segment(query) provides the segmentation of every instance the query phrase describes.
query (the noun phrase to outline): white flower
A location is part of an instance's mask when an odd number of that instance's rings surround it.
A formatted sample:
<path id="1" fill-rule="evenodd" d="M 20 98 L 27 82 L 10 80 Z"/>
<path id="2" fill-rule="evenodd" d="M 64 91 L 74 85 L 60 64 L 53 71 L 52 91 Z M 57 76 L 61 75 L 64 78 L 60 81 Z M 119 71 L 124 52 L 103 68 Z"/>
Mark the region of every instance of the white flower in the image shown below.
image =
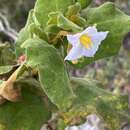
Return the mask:
<path id="1" fill-rule="evenodd" d="M 92 114 L 88 116 L 87 117 L 86 122 L 85 123 L 78 126 L 74 126 L 66 127 L 65 130 L 104 130 L 104 125 L 103 125 L 101 120 L 96 114 Z"/>
<path id="2" fill-rule="evenodd" d="M 83 32 L 72 35 L 67 35 L 67 39 L 72 46 L 73 46 L 69 53 L 65 58 L 65 60 L 76 60 L 82 57 L 82 56 L 89 57 L 93 57 L 96 53 L 99 47 L 99 46 L 103 40 L 107 37 L 108 33 L 108 31 L 104 32 L 98 32 L 96 28 L 96 26 L 91 26 L 93 27 L 89 26 L 91 27 L 86 28 Z"/>
<path id="3" fill-rule="evenodd" d="M 92 130 L 93 126 L 92 126 L 88 123 L 87 122 L 79 126 L 79 130 Z"/>
<path id="4" fill-rule="evenodd" d="M 73 126 L 65 128 L 65 130 L 79 130 L 77 126 Z"/>

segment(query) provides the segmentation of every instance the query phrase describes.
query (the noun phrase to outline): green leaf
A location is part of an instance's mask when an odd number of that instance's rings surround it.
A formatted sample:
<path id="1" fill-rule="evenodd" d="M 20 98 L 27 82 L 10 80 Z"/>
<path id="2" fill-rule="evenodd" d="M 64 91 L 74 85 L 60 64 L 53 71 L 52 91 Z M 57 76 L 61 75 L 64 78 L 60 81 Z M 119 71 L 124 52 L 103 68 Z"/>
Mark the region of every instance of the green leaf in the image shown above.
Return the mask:
<path id="1" fill-rule="evenodd" d="M 59 119 L 58 121 L 57 130 L 64 130 L 66 127 L 66 123 L 65 125 L 64 120 Z"/>
<path id="2" fill-rule="evenodd" d="M 81 5 L 77 2 L 73 5 L 71 5 L 69 6 L 67 11 L 66 14 L 67 17 L 72 17 L 70 16 L 77 15 L 81 10 Z"/>
<path id="3" fill-rule="evenodd" d="M 12 65 L 15 64 L 16 60 L 15 62 L 16 58 L 14 50 L 12 50 L 10 43 L 0 43 L 0 66 L 8 65 Z"/>
<path id="4" fill-rule="evenodd" d="M 81 4 L 82 8 L 86 8 L 92 1 L 93 0 L 76 0 Z"/>
<path id="5" fill-rule="evenodd" d="M 0 66 L 0 75 L 10 72 L 12 70 L 13 66 Z"/>
<path id="6" fill-rule="evenodd" d="M 47 41 L 47 37 L 43 30 L 39 27 L 41 26 L 39 26 L 34 23 L 34 19 L 33 14 L 34 16 L 34 12 L 32 9 L 29 13 L 28 19 L 26 24 L 24 28 L 20 31 L 18 39 L 16 43 L 16 50 L 17 56 L 19 56 L 23 54 L 24 51 L 21 47 L 20 49 L 20 45 L 26 41 L 28 39 L 35 36 L 39 36 L 38 37 Z"/>
<path id="7" fill-rule="evenodd" d="M 72 89 L 71 91 L 69 80 L 64 63 L 57 50 L 52 46 L 41 40 L 37 38 L 33 39 L 30 39 L 25 42 L 22 46 L 22 47 L 26 48 L 27 62 L 27 66 L 29 66 L 38 70 L 39 75 L 39 79 L 42 87 L 45 92 L 52 102 L 58 106 L 58 108 L 64 109 L 68 108 L 71 104 L 72 101 L 71 100 L 73 96 Z"/>
<path id="8" fill-rule="evenodd" d="M 97 25 L 98 31 L 109 31 L 109 33 L 107 37 L 102 43 L 100 46 L 100 47 L 95 56 L 91 58 L 83 58 L 85 59 L 80 62 L 79 60 L 79 64 L 75 65 L 78 67 L 84 67 L 84 66 L 102 58 L 108 57 L 111 56 L 117 55 L 121 45 L 124 37 L 128 32 L 130 29 L 130 16 L 127 15 L 122 12 L 117 8 L 116 8 L 114 4 L 110 2 L 107 2 L 99 7 L 93 8 L 89 8 L 83 11 L 82 14 L 87 20 L 87 26 L 91 26 L 95 24 Z"/>
<path id="9" fill-rule="evenodd" d="M 50 110 L 49 109 L 45 102 L 43 100 L 43 96 L 38 95 L 38 90 L 37 86 L 35 86 L 37 83 L 37 81 L 28 79 L 29 80 L 23 81 L 17 81 L 14 86 L 18 86 L 22 88 L 22 96 L 23 96 L 21 101 L 16 103 L 8 102 L 7 102 L 0 106 L 0 130 L 36 130 L 40 130 L 40 129 L 44 123 L 46 123 L 51 116 Z"/>
<path id="10" fill-rule="evenodd" d="M 88 115 L 94 113 L 95 113 L 102 117 L 107 124 L 110 129 L 111 130 L 115 130 L 120 127 L 120 126 L 124 120 L 128 119 L 130 122 L 130 118 L 127 114 L 126 111 L 128 107 L 128 97 L 124 96 L 116 95 L 112 94 L 112 93 L 100 88 L 98 85 L 98 84 L 93 83 L 93 81 L 90 82 L 90 79 L 88 82 L 86 79 L 76 78 L 72 78 L 72 81 L 71 81 L 73 88 L 74 93 L 75 91 L 76 97 L 77 97 L 73 103 L 73 105 L 68 112 L 64 113 L 64 117 L 66 122 L 70 124 L 73 124 L 76 119 L 80 119 L 84 118 Z"/>
<path id="11" fill-rule="evenodd" d="M 79 2 L 76 2 L 75 4 L 68 7 L 68 10 L 65 15 L 69 20 L 78 25 L 82 27 L 86 27 L 86 21 L 83 17 L 82 18 L 80 14 L 81 10 L 81 6 Z"/>
<path id="12" fill-rule="evenodd" d="M 19 56 L 23 54 L 23 51 L 21 47 L 20 49 L 20 45 L 29 38 L 31 37 L 31 33 L 29 29 L 29 27 L 33 22 L 34 24 L 33 16 L 33 12 L 35 11 L 31 10 L 30 11 L 28 17 L 28 19 L 26 24 L 24 28 L 20 30 L 22 31 L 19 32 L 18 40 L 17 38 L 16 45 L 16 55 Z"/>
<path id="13" fill-rule="evenodd" d="M 30 10 L 28 17 L 27 23 L 26 24 L 24 28 L 20 31 L 19 36 L 17 42 L 17 44 L 21 43 L 20 44 L 22 43 L 30 36 L 29 33 L 28 29 L 31 24 L 34 23 L 33 16 L 34 11 L 32 10 Z"/>
<path id="14" fill-rule="evenodd" d="M 48 15 L 50 12 L 54 12 L 58 11 L 63 13 L 67 10 L 68 6 L 74 3 L 74 0 L 65 0 L 67 1 L 61 0 L 48 0 L 50 1 L 46 0 L 37 0 L 37 1 L 34 8 L 35 16 L 36 19 L 43 28 L 46 26 L 48 19 Z"/>
<path id="15" fill-rule="evenodd" d="M 62 29 L 70 31 L 72 30 L 74 32 L 78 32 L 83 30 L 83 28 L 77 25 L 65 17 L 61 14 L 59 14 L 58 17 L 58 24 L 57 22 L 58 26 L 58 27 L 62 28 Z"/>
<path id="16" fill-rule="evenodd" d="M 49 44 L 58 45 L 58 46 L 62 44 L 63 42 L 60 38 L 59 34 L 61 30 L 61 27 L 60 29 L 57 25 L 53 24 L 50 24 L 52 25 L 48 25 L 45 29 L 45 31 L 48 37 Z"/>
<path id="17" fill-rule="evenodd" d="M 37 24 L 32 23 L 31 25 L 30 23 L 29 29 L 31 36 L 31 37 L 36 36 L 37 36 L 41 39 L 46 40 L 44 41 L 48 41 L 47 36 L 44 31 L 40 28 L 40 26 L 35 25 Z"/>

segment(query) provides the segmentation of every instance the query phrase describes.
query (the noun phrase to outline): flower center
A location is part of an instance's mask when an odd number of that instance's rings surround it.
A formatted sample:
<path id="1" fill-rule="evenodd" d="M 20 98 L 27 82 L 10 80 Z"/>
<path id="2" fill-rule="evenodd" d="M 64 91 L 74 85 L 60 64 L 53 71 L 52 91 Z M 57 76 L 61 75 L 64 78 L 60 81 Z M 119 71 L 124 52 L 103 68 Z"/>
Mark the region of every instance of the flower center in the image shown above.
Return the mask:
<path id="1" fill-rule="evenodd" d="M 90 49 L 90 48 L 93 44 L 90 36 L 89 36 L 85 34 L 80 37 L 80 42 L 85 48 Z"/>

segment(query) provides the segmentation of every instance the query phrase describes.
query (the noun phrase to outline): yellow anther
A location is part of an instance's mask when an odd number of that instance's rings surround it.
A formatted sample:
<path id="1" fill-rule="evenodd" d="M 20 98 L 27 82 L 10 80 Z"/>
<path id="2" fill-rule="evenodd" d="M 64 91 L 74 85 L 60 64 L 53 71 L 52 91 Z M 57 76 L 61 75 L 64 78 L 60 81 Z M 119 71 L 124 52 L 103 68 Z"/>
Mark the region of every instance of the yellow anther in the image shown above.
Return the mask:
<path id="1" fill-rule="evenodd" d="M 73 60 L 72 63 L 74 64 L 78 64 L 78 60 Z"/>
<path id="2" fill-rule="evenodd" d="M 82 44 L 88 49 L 93 45 L 91 37 L 86 34 L 85 34 L 81 36 L 80 39 L 80 43 Z"/>

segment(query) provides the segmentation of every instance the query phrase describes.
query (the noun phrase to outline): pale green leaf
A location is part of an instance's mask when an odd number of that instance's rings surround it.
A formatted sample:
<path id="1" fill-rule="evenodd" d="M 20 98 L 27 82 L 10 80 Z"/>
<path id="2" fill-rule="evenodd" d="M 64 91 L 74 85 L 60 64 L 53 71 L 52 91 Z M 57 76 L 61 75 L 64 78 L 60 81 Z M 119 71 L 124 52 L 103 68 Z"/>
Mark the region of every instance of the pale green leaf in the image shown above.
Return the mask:
<path id="1" fill-rule="evenodd" d="M 60 12 L 65 13 L 66 9 L 67 11 L 68 6 L 74 3 L 74 0 L 64 0 L 66 1 L 62 0 L 37 0 L 37 1 L 34 8 L 35 16 L 36 19 L 42 27 L 45 27 L 47 23 L 48 19 L 48 14 L 51 12 L 56 12 L 56 11 Z"/>
<path id="2" fill-rule="evenodd" d="M 76 32 L 82 31 L 83 29 L 83 28 L 77 25 L 65 17 L 61 14 L 59 14 L 58 17 L 58 24 L 57 22 L 58 26 L 59 27 L 65 30 Z"/>
<path id="3" fill-rule="evenodd" d="M 15 62 L 16 58 L 15 53 L 13 49 L 11 47 L 10 43 L 0 43 L 0 66 L 2 66 L 6 65 L 6 66 L 15 64 L 16 60 Z"/>
<path id="4" fill-rule="evenodd" d="M 34 12 L 32 9 L 29 13 L 28 19 L 26 24 L 24 28 L 20 31 L 18 39 L 16 43 L 16 50 L 17 56 L 19 56 L 23 54 L 23 49 L 21 48 L 20 47 L 21 44 L 23 43 L 29 38 L 36 36 L 38 36 L 38 37 L 47 41 L 47 37 L 43 30 L 39 27 L 41 26 L 36 25 L 34 21 L 33 14 L 34 16 Z"/>
<path id="5" fill-rule="evenodd" d="M 87 8 L 85 7 L 89 6 L 89 4 L 93 1 L 91 0 L 76 0 L 81 4 L 82 8 Z"/>
<path id="6" fill-rule="evenodd" d="M 20 45 L 29 38 L 31 37 L 31 33 L 29 29 L 29 27 L 33 22 L 34 24 L 33 15 L 33 10 L 32 10 L 29 12 L 28 19 L 24 28 L 23 27 L 19 33 L 18 38 L 16 42 L 16 52 L 17 56 L 20 56 L 23 52 L 22 48 L 20 48 Z"/>
<path id="7" fill-rule="evenodd" d="M 126 96 L 115 95 L 113 94 L 112 93 L 100 88 L 101 87 L 97 85 L 99 84 L 93 84 L 93 81 L 90 82 L 90 79 L 88 82 L 86 79 L 76 78 L 72 78 L 71 82 L 73 87 L 73 91 L 75 92 L 77 98 L 75 100 L 72 107 L 68 112 L 64 113 L 65 121 L 66 121 L 70 124 L 75 122 L 72 121 L 79 121 L 79 119 L 85 118 L 86 116 L 90 114 L 95 113 L 102 117 L 107 125 L 108 128 L 110 128 L 110 130 L 116 130 L 120 127 L 122 122 L 126 120 L 129 120 L 130 122 L 130 118 L 127 113 L 128 103 L 128 97 Z M 77 118 L 78 120 L 76 120 Z"/>
<path id="8" fill-rule="evenodd" d="M 12 70 L 13 66 L 0 66 L 0 75 L 10 72 Z"/>
<path id="9" fill-rule="evenodd" d="M 60 55 L 56 49 L 52 46 L 46 43 L 46 42 L 36 38 L 34 39 L 30 39 L 25 42 L 22 46 L 22 47 L 26 48 L 27 62 L 27 66 L 29 66 L 38 70 L 39 75 L 39 79 L 42 87 L 45 92 L 52 102 L 58 106 L 58 108 L 64 109 L 68 108 L 71 104 L 72 101 L 71 100 L 73 96 L 72 89 L 71 91 L 69 80 L 64 63 Z"/>

